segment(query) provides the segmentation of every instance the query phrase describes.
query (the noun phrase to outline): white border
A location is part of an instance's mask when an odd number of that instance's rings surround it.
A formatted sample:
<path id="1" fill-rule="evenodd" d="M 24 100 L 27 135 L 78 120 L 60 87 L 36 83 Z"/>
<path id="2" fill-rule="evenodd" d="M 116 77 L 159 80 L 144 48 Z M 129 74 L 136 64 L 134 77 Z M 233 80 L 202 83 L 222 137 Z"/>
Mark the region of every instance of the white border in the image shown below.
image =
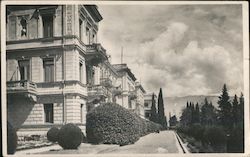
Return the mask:
<path id="1" fill-rule="evenodd" d="M 5 0 L 1 2 L 1 17 L 5 17 L 1 19 L 1 79 L 1 93 L 2 125 L 2 147 L 3 155 L 7 157 L 7 140 L 3 137 L 7 137 L 6 130 L 6 118 L 7 120 L 6 113 L 6 75 L 6 44 L 5 15 L 6 17 L 5 6 L 7 5 L 14 4 L 18 5 L 39 4 L 62 4 L 60 5 L 67 4 L 85 4 L 108 5 L 142 5 L 140 4 L 147 5 L 185 5 L 191 5 L 198 4 L 203 5 L 216 4 L 220 5 L 227 4 L 242 4 L 243 24 L 243 50 L 244 56 L 243 54 L 244 77 L 244 87 L 245 109 L 245 113 L 244 117 L 245 121 L 245 153 L 222 153 L 218 154 L 214 153 L 184 154 L 123 154 L 99 154 L 95 155 L 91 154 L 79 154 L 65 155 L 61 154 L 41 155 L 42 154 L 34 155 L 27 155 L 30 156 L 103 156 L 112 156 L 116 157 L 123 156 L 133 156 L 148 157 L 155 156 L 159 157 L 172 156 L 188 156 L 186 157 L 193 156 L 227 156 L 231 157 L 240 156 L 249 156 L 250 150 L 250 136 L 249 138 L 250 133 L 249 118 L 250 120 L 249 114 L 250 110 L 249 105 L 249 48 L 249 14 L 248 1 L 65 1 L 52 1 L 48 0 L 38 1 L 17 1 L 11 0 L 7 1 Z M 8 155 L 9 156 L 17 156 L 15 155 Z M 26 154 L 21 156 L 27 156 Z"/>

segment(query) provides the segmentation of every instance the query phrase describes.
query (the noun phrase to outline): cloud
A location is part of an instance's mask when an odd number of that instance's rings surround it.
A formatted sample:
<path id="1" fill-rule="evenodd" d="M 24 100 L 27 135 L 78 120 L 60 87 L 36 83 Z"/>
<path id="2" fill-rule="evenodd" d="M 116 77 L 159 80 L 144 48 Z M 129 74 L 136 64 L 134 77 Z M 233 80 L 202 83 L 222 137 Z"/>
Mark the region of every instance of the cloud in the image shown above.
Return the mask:
<path id="1" fill-rule="evenodd" d="M 167 94 L 167 96 L 177 96 L 219 93 L 224 83 L 230 83 L 230 85 L 241 87 L 242 85 L 242 74 L 241 67 L 237 65 L 233 62 L 229 51 L 228 51 L 223 47 L 219 45 L 215 45 L 207 47 L 200 47 L 198 41 L 190 41 L 184 49 L 180 52 L 176 53 L 175 49 L 182 40 L 188 31 L 188 27 L 185 23 L 175 22 L 170 24 L 167 30 L 150 42 L 143 43 L 140 48 L 139 52 L 143 54 L 141 61 L 145 63 L 141 68 L 144 75 L 143 78 L 148 89 L 155 89 L 163 87 Z"/>
<path id="2" fill-rule="evenodd" d="M 227 83 L 232 94 L 241 92 L 243 88 L 242 47 L 242 30 L 241 5 L 170 5 L 166 6 L 162 5 L 153 6 L 145 5 L 136 5 L 128 6 L 121 5 L 117 6 L 100 6 L 99 8 L 104 18 L 100 25 L 99 36 L 100 41 L 112 57 L 112 63 L 120 63 L 121 47 L 123 46 L 124 61 L 149 92 L 157 92 L 162 86 L 167 96 L 196 95 L 203 94 L 212 94 L 220 92 L 223 84 Z"/>

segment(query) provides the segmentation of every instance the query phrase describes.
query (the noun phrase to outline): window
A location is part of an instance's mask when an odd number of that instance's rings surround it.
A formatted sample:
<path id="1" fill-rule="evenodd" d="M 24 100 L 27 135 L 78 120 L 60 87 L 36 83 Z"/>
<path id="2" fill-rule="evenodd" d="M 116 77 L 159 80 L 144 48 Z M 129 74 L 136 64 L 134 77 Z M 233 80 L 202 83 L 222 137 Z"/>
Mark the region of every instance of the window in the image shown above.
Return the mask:
<path id="1" fill-rule="evenodd" d="M 87 43 L 90 44 L 90 30 L 87 26 L 86 29 L 86 33 L 87 39 Z"/>
<path id="2" fill-rule="evenodd" d="M 20 76 L 20 80 L 30 80 L 30 61 L 28 60 L 21 60 L 19 61 L 18 61 Z"/>
<path id="3" fill-rule="evenodd" d="M 83 40 L 82 37 L 82 28 L 83 22 L 80 18 L 79 23 L 79 37 L 81 41 Z"/>
<path id="4" fill-rule="evenodd" d="M 20 21 L 21 27 L 21 36 L 27 36 L 27 22 L 25 18 L 23 16 Z"/>
<path id="5" fill-rule="evenodd" d="M 80 61 L 79 66 L 79 81 L 82 82 L 83 82 L 83 65 Z"/>
<path id="6" fill-rule="evenodd" d="M 45 119 L 45 123 L 53 123 L 54 122 L 53 119 L 54 121 L 53 116 L 53 104 L 44 104 L 44 113 L 45 117 L 44 115 Z"/>
<path id="7" fill-rule="evenodd" d="M 144 107 L 149 107 L 149 104 L 148 103 L 144 103 Z"/>
<path id="8" fill-rule="evenodd" d="M 129 97 L 128 100 L 128 108 L 132 108 L 132 101 Z"/>
<path id="9" fill-rule="evenodd" d="M 44 81 L 47 82 L 53 82 L 54 80 L 54 62 L 53 58 L 51 59 L 44 59 L 43 63 L 44 73 Z"/>
<path id="10" fill-rule="evenodd" d="M 43 15 L 42 19 L 43 17 L 43 34 L 45 38 L 52 37 L 53 37 L 53 15 Z"/>
<path id="11" fill-rule="evenodd" d="M 81 123 L 85 123 L 85 118 L 86 120 L 85 116 L 84 112 L 85 114 L 84 104 L 81 104 Z"/>
<path id="12" fill-rule="evenodd" d="M 149 118 L 150 117 L 150 113 L 146 112 L 145 114 L 145 118 Z"/>

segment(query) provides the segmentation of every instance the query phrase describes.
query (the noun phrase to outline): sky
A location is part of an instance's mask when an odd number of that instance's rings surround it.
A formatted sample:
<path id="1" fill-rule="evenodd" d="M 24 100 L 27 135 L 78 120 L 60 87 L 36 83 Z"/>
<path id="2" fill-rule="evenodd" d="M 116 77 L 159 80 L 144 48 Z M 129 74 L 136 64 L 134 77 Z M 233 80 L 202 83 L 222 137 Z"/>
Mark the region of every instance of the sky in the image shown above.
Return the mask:
<path id="1" fill-rule="evenodd" d="M 135 75 L 137 79 L 142 85 L 148 93 L 153 92 L 158 93 L 160 86 L 163 90 L 164 97 L 176 97 L 191 95 L 218 95 L 221 91 L 224 83 L 226 83 L 229 90 L 229 95 L 240 94 L 243 90 L 243 65 L 242 16 L 241 5 L 233 5 L 227 4 L 225 5 L 98 5 L 98 8 L 103 18 L 99 25 L 98 39 L 111 57 L 111 63 L 116 64 L 121 62 L 121 50 L 123 46 L 123 63 L 126 63 Z"/>

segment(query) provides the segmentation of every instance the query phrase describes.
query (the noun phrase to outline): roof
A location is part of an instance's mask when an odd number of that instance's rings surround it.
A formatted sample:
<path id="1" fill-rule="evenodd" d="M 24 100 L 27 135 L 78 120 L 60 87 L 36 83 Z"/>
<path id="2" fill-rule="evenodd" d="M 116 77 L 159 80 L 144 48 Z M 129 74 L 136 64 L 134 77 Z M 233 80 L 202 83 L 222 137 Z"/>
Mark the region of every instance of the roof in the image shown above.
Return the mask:
<path id="1" fill-rule="evenodd" d="M 84 5 L 84 6 L 86 9 L 90 14 L 95 21 L 96 22 L 100 22 L 103 18 L 98 10 L 97 6 L 95 5 Z"/>
<path id="2" fill-rule="evenodd" d="M 140 88 L 141 89 L 143 93 L 147 93 L 146 92 L 142 86 L 141 84 L 137 84 L 136 87 L 136 88 Z"/>
<path id="3" fill-rule="evenodd" d="M 127 64 L 113 64 L 112 66 L 115 68 L 118 73 L 126 72 L 130 77 L 133 81 L 136 81 L 136 77 L 134 75 L 128 67 Z"/>

